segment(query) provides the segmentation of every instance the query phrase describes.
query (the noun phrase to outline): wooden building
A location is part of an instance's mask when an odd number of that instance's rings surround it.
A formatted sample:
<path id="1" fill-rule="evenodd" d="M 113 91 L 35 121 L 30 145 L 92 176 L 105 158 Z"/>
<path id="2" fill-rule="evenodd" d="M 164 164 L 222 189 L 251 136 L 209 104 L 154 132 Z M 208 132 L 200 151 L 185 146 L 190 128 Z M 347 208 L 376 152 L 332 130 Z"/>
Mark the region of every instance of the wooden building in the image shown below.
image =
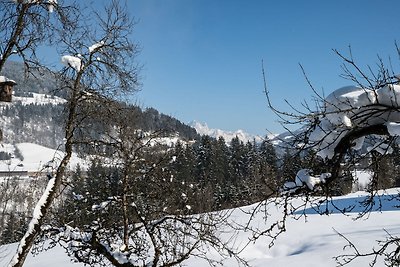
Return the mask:
<path id="1" fill-rule="evenodd" d="M 16 83 L 14 80 L 8 79 L 8 78 L 4 76 L 0 76 L 0 102 L 11 102 L 12 100 L 13 88 Z"/>

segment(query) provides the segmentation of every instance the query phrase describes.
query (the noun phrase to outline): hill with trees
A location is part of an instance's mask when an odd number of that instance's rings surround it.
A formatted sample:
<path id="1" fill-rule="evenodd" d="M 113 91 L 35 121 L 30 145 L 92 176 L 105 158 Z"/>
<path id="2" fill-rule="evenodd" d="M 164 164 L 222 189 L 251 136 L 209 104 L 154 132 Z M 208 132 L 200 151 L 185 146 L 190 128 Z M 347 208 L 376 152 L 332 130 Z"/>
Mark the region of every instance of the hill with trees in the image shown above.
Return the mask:
<path id="1" fill-rule="evenodd" d="M 34 70 L 30 73 L 24 73 L 24 67 L 22 63 L 14 62 L 7 62 L 4 69 L 4 74 L 18 83 L 15 87 L 14 100 L 11 104 L 7 103 L 1 103 L 0 108 L 0 119 L 4 134 L 4 141 L 10 143 L 30 142 L 53 148 L 58 148 L 63 142 L 63 129 L 66 118 L 65 107 L 65 101 L 37 101 L 33 101 L 34 93 L 41 94 L 43 100 L 46 98 L 52 99 L 65 97 L 65 91 L 58 89 L 56 81 L 56 74 L 48 70 Z M 128 122 L 136 129 L 140 129 L 147 132 L 157 131 L 162 132 L 162 136 L 178 136 L 183 140 L 192 140 L 200 138 L 195 129 L 168 115 L 163 114 L 152 108 L 143 108 L 133 105 L 120 102 L 119 105 L 127 109 L 133 114 L 134 120 Z"/>

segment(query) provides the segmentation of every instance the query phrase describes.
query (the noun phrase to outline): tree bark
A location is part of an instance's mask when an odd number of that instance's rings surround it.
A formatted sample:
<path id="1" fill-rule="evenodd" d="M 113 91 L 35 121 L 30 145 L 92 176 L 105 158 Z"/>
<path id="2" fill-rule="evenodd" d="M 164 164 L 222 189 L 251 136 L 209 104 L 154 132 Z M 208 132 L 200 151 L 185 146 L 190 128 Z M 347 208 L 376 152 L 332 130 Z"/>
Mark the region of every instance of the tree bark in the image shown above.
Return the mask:
<path id="1" fill-rule="evenodd" d="M 7 267 L 22 267 L 34 243 L 35 239 L 40 232 L 44 220 L 56 196 L 57 191 L 61 186 L 66 169 L 72 155 L 74 128 L 75 130 L 75 122 L 79 88 L 79 83 L 82 73 L 79 72 L 75 81 L 70 102 L 68 118 L 66 125 L 66 132 L 65 155 L 57 168 L 55 176 L 50 179 L 46 188 L 46 190 L 37 204 L 34 211 L 33 217 L 24 236 L 20 242 L 16 253 Z"/>

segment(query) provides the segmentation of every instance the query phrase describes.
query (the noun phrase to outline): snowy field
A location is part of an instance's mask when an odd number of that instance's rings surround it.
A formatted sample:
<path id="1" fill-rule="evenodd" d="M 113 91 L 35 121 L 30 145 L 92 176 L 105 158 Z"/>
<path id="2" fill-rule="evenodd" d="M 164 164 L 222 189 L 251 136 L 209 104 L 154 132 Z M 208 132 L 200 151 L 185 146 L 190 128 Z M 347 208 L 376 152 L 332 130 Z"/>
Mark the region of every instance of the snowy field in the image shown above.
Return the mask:
<path id="1" fill-rule="evenodd" d="M 390 201 L 383 196 L 380 203 L 382 207 L 381 211 L 375 211 L 370 214 L 367 219 L 354 220 L 361 208 L 356 208 L 346 216 L 334 210 L 330 216 L 321 216 L 312 209 L 305 209 L 307 216 L 306 221 L 303 217 L 298 220 L 291 218 L 287 221 L 287 231 L 278 238 L 272 248 L 267 247 L 271 240 L 262 238 L 253 243 L 248 244 L 243 250 L 240 255 L 255 267 L 274 266 L 278 267 L 283 266 L 309 267 L 316 266 L 337 266 L 333 258 L 344 253 L 350 253 L 349 249 L 343 252 L 343 247 L 348 243 L 336 233 L 338 232 L 344 235 L 355 244 L 361 252 L 370 252 L 371 248 L 377 247 L 377 240 L 384 240 L 387 235 L 386 231 L 393 235 L 400 235 L 400 225 L 397 221 L 400 217 L 400 211 L 396 206 L 400 205 L 397 201 Z M 0 161 L 0 170 L 18 170 L 37 171 L 51 160 L 62 156 L 61 152 L 30 143 L 16 144 L 24 158 L 23 162 L 15 157 L 8 161 Z M 63 267 L 83 266 L 83 264 L 72 263 L 68 257 L 61 248 L 56 248 L 34 256 L 30 255 L 25 266 L 32 267 L 52 266 Z M 341 207 L 356 204 L 366 196 L 362 191 L 340 197 L 335 198 L 335 205 Z M 251 225 L 257 225 L 260 229 L 265 228 L 282 215 L 282 210 L 270 206 L 270 213 L 269 222 L 265 222 L 260 212 Z M 6 266 L 16 249 L 16 244 L 0 247 L 0 266 Z M 237 223 L 245 223 L 248 219 L 248 215 L 242 212 L 251 210 L 255 205 L 234 210 L 230 219 Z M 250 232 L 240 232 L 235 239 L 235 246 L 242 248 L 250 236 Z M 185 262 L 185 266 L 194 267 L 201 267 L 208 266 L 204 260 L 191 258 Z M 355 172 L 360 184 L 364 185 L 369 181 L 371 174 L 367 172 Z M 367 266 L 372 258 L 360 258 L 347 266 Z M 14 145 L 4 144 L 0 150 L 12 154 L 15 149 Z M 238 266 L 234 259 L 230 258 L 223 261 L 223 266 L 230 267 Z M 84 166 L 85 162 L 74 155 L 71 162 L 72 167 L 79 163 Z M 381 194 L 391 195 L 399 193 L 400 189 L 391 189 Z M 219 261 L 217 252 L 209 251 L 208 256 Z M 231 235 L 224 233 L 223 237 L 228 239 Z M 381 261 L 375 266 L 384 266 Z M 297 204 L 302 200 L 296 200 Z"/>
<path id="2" fill-rule="evenodd" d="M 360 252 L 369 252 L 372 247 L 377 247 L 376 240 L 384 240 L 387 235 L 385 231 L 393 235 L 400 235 L 400 225 L 398 221 L 400 217 L 400 211 L 394 207 L 400 203 L 388 200 L 386 196 L 381 197 L 382 210 L 372 212 L 366 219 L 353 220 L 361 209 L 356 207 L 348 217 L 333 210 L 331 215 L 327 216 L 317 215 L 313 209 L 306 209 L 307 221 L 302 218 L 298 220 L 289 219 L 287 223 L 287 231 L 277 239 L 274 246 L 268 249 L 269 239 L 259 239 L 256 243 L 251 243 L 242 251 L 241 256 L 249 261 L 250 265 L 255 267 L 276 266 L 274 267 L 289 266 L 304 267 L 337 266 L 333 257 L 352 251 L 343 249 L 347 242 L 336 233 L 339 232 L 356 244 Z M 34 257 L 30 255 L 25 266 L 30 267 L 56 266 L 63 267 L 84 266 L 80 264 L 72 263 L 60 247 L 48 251 L 44 252 Z M 365 193 L 358 192 L 346 196 L 335 198 L 335 204 L 340 207 L 356 204 L 365 197 Z M 0 266 L 5 266 L 16 248 L 16 244 L 0 248 Z M 249 218 L 239 208 L 233 211 L 231 219 L 237 222 L 244 222 Z M 192 258 L 185 262 L 185 266 L 196 267 L 208 266 L 204 260 Z M 248 240 L 249 233 L 241 232 L 235 240 L 235 244 L 240 247 Z M 360 258 L 347 266 L 367 266 L 372 258 Z M 273 207 L 270 211 L 271 219 L 280 217 L 282 211 Z M 262 227 L 266 225 L 260 213 L 252 224 Z M 224 261 L 223 266 L 232 267 L 238 264 L 231 258 Z M 392 189 L 385 192 L 386 195 L 398 194 L 400 189 Z M 210 251 L 209 256 L 218 260 L 217 253 Z M 243 207 L 243 210 L 250 210 L 253 206 Z M 384 266 L 381 261 L 375 266 Z"/>
<path id="3" fill-rule="evenodd" d="M 42 170 L 45 166 L 50 165 L 54 165 L 53 162 L 58 161 L 63 157 L 64 153 L 60 151 L 52 149 L 46 147 L 31 143 L 19 143 L 15 145 L 20 151 L 23 157 L 23 160 L 19 159 L 15 154 L 15 149 L 14 145 L 10 144 L 1 144 L 0 151 L 12 154 L 12 158 L 9 160 L 0 160 L 0 171 L 23 171 L 34 172 Z M 71 168 L 75 168 L 78 164 L 82 166 L 87 166 L 86 162 L 78 157 L 77 155 L 73 154 L 70 163 Z"/>
<path id="4" fill-rule="evenodd" d="M 28 105 L 33 104 L 39 105 L 52 104 L 54 105 L 63 104 L 67 102 L 65 99 L 55 96 L 43 94 L 35 93 L 29 93 L 33 95 L 30 97 L 22 97 L 14 96 L 13 99 L 14 102 L 21 102 L 23 106 L 24 105 Z M 5 103 L 10 105 L 13 103 Z"/>

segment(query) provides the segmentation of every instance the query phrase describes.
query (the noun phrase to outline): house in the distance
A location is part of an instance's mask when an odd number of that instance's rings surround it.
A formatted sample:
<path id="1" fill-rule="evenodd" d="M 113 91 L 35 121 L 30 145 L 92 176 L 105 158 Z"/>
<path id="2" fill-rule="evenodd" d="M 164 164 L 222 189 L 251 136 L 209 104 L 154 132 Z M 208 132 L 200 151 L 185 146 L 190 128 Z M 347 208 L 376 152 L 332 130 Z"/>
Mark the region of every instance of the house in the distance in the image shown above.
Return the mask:
<path id="1" fill-rule="evenodd" d="M 0 76 L 0 102 L 11 102 L 12 100 L 13 87 L 17 84 L 16 83 L 14 80 L 8 79 L 8 78 L 4 76 Z"/>

